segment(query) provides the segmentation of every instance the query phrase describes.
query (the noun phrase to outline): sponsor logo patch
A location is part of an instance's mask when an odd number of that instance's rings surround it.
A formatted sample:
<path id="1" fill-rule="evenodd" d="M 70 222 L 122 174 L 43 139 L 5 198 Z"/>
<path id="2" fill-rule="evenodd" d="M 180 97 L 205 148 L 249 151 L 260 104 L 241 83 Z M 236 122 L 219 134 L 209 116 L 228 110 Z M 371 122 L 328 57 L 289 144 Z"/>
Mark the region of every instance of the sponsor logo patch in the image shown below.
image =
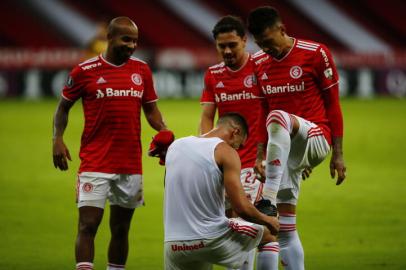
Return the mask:
<path id="1" fill-rule="evenodd" d="M 332 68 L 328 68 L 324 70 L 324 74 L 326 78 L 331 80 L 333 77 L 333 72 Z"/>
<path id="2" fill-rule="evenodd" d="M 143 94 L 143 90 L 139 91 L 132 88 L 128 89 L 119 89 L 108 88 L 104 89 L 97 89 L 96 93 L 96 97 L 97 99 L 107 97 L 133 97 L 142 98 Z"/>
<path id="3" fill-rule="evenodd" d="M 74 85 L 74 82 L 72 77 L 70 76 L 69 75 L 66 82 L 66 86 L 70 88 Z"/>
<path id="4" fill-rule="evenodd" d="M 227 93 L 221 93 L 215 94 L 215 99 L 217 103 L 222 102 L 233 101 L 244 100 L 248 100 L 258 98 L 257 96 L 250 92 L 243 91 L 241 92 L 229 94 Z"/>
<path id="5" fill-rule="evenodd" d="M 298 92 L 305 91 L 305 85 L 303 79 L 302 82 L 299 84 L 292 84 L 288 83 L 285 85 L 271 86 L 273 85 L 266 85 L 262 86 L 262 90 L 264 94 L 268 94 L 287 93 Z"/>
<path id="6" fill-rule="evenodd" d="M 216 88 L 224 88 L 224 85 L 222 81 L 220 81 L 216 86 Z"/>
<path id="7" fill-rule="evenodd" d="M 100 77 L 97 81 L 96 83 L 98 84 L 102 84 L 108 82 L 102 77 Z"/>
<path id="8" fill-rule="evenodd" d="M 102 65 L 99 61 L 98 63 L 95 63 L 87 65 L 81 67 L 83 71 L 84 70 L 88 70 L 92 69 L 96 67 L 98 67 Z"/>
<path id="9" fill-rule="evenodd" d="M 275 160 L 270 161 L 270 165 L 277 166 L 281 166 L 280 160 L 279 159 L 275 159 Z"/>
<path id="10" fill-rule="evenodd" d="M 209 72 L 212 74 L 216 74 L 224 72 L 226 69 L 224 68 L 220 68 L 222 69 L 212 70 Z"/>
<path id="11" fill-rule="evenodd" d="M 320 51 L 324 60 L 326 67 L 329 67 L 330 65 L 329 60 L 326 53 L 322 47 L 320 50 Z"/>
<path id="12" fill-rule="evenodd" d="M 205 247 L 205 246 L 203 242 L 204 241 L 200 241 L 200 243 L 190 244 L 192 245 L 181 244 L 183 245 L 172 244 L 171 247 L 172 251 L 191 251 L 200 249 Z"/>

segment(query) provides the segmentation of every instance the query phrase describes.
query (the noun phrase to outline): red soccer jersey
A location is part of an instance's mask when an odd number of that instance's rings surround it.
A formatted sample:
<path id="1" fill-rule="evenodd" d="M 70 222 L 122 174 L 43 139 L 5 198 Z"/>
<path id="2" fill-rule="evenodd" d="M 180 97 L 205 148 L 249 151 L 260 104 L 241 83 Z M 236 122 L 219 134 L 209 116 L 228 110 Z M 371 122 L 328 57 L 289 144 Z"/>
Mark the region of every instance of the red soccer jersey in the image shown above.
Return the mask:
<path id="1" fill-rule="evenodd" d="M 257 85 L 254 74 L 254 64 L 250 55 L 245 65 L 235 72 L 227 67 L 223 62 L 217 65 L 212 66 L 206 71 L 205 78 L 205 86 L 201 98 L 201 103 L 214 103 L 218 109 L 219 117 L 226 113 L 233 112 L 241 114 L 246 120 L 249 127 L 249 135 L 245 144 L 238 152 L 242 163 L 242 168 L 252 167 L 255 165 L 257 146 L 259 140 L 258 133 L 261 112 L 261 104 L 262 100 L 260 90 Z"/>
<path id="2" fill-rule="evenodd" d="M 127 62 L 119 66 L 114 65 L 108 62 L 101 55 L 81 63 L 73 69 L 67 83 L 62 92 L 62 97 L 73 102 L 82 97 L 82 102 L 85 120 L 84 130 L 82 135 L 80 153 L 81 163 L 79 172 L 96 172 L 126 174 L 142 174 L 141 154 L 140 125 L 140 113 L 142 104 L 156 101 L 157 97 L 153 84 L 151 71 L 146 63 L 136 58 L 131 57 Z"/>
<path id="3" fill-rule="evenodd" d="M 317 124 L 322 130 L 327 140 L 331 145 L 331 134 L 329 121 L 326 114 L 326 108 L 321 91 L 327 91 L 338 83 L 338 74 L 330 52 L 325 45 L 309 41 L 295 39 L 292 47 L 288 53 L 280 60 L 274 58 L 261 51 L 253 55 L 254 60 L 256 65 L 255 70 L 258 82 L 267 101 L 269 111 L 274 110 L 282 110 L 301 117 Z"/>

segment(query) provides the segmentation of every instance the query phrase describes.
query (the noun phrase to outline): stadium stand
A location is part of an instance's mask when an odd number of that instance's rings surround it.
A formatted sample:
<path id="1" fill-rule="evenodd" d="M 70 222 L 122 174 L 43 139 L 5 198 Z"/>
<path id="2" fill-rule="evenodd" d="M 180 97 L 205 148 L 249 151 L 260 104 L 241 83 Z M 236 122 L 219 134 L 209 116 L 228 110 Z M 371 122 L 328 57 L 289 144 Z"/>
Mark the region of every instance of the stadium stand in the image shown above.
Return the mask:
<path id="1" fill-rule="evenodd" d="M 399 49 L 406 45 L 406 23 L 401 14 L 402 10 L 406 10 L 406 2 L 402 1 L 385 1 L 385 8 L 382 8 L 382 1 L 369 0 L 367 1 L 362 0 L 356 1 L 349 1 L 331 0 L 334 4 L 348 15 L 359 23 L 363 25 L 366 29 L 387 42 L 392 48 Z"/>
<path id="2" fill-rule="evenodd" d="M 191 48 L 206 47 L 211 45 L 210 33 L 203 33 L 192 24 L 189 19 L 181 16 L 165 5 L 163 0 L 140 0 L 135 3 L 130 0 L 121 0 L 119 6 L 115 0 L 89 0 L 85 1 L 63 0 L 62 2 L 73 10 L 96 24 L 101 21 L 107 21 L 116 16 L 125 15 L 132 17 L 140 25 L 141 47 L 154 49 L 175 47 L 182 48 Z M 6 0 L 0 2 L 0 13 L 2 20 L 9 23 L 0 25 L 0 41 L 2 46 L 33 47 L 69 47 L 75 44 L 72 40 L 67 39 L 56 26 L 49 23 L 49 18 L 44 18 L 34 13 L 21 4 L 23 2 Z M 332 49 L 341 51 L 351 49 L 333 34 L 316 23 L 293 4 L 294 1 L 238 0 L 225 0 L 221 1 L 211 0 L 188 0 L 197 5 L 201 5 L 216 16 L 230 14 L 235 14 L 245 19 L 252 8 L 269 4 L 274 6 L 279 10 L 290 33 L 300 38 L 316 40 L 329 45 Z M 368 0 L 350 1 L 330 0 L 331 4 L 378 37 L 388 43 L 392 48 L 399 49 L 404 47 L 406 42 L 406 24 L 403 18 L 402 11 L 406 9 L 406 2 L 399 0 L 390 0 L 385 2 L 384 9 L 380 0 Z M 25 25 L 30 25 L 30 31 L 25 31 Z"/>
<path id="3" fill-rule="evenodd" d="M 384 41 L 366 29 L 360 24 L 330 2 L 325 0 L 310 0 L 306 1 L 296 0 L 287 0 L 293 4 L 304 13 L 312 20 L 319 25 L 320 28 L 324 29 L 333 35 L 347 46 L 351 51 L 360 52 L 366 51 L 376 53 L 390 52 L 390 46 Z"/>
<path id="4" fill-rule="evenodd" d="M 202 86 L 203 70 L 219 60 L 214 47 L 211 31 L 220 16 L 235 14 L 245 20 L 251 10 L 259 6 L 271 5 L 277 8 L 281 14 L 289 34 L 299 38 L 314 40 L 326 44 L 331 49 L 340 70 L 341 82 L 340 93 L 365 97 L 372 97 L 375 93 L 406 97 L 406 22 L 403 17 L 406 4 L 404 0 L 375 0 L 342 1 L 338 0 L 221 0 L 117 0 L 1 0 L 0 5 L 0 15 L 2 19 L 0 26 L 0 97 L 19 96 L 34 98 L 40 96 L 57 95 L 64 82 L 67 71 L 89 55 L 89 46 L 97 33 L 101 33 L 100 26 L 118 16 L 129 16 L 140 26 L 140 41 L 135 55 L 148 62 L 153 69 L 158 93 L 164 97 L 200 96 Z M 384 50 L 371 51 L 365 50 L 354 41 L 348 42 L 348 38 L 356 40 L 358 34 L 349 34 L 351 28 L 363 31 L 380 41 Z M 258 48 L 249 34 L 247 50 L 254 53 Z M 328 16 L 337 14 L 341 21 L 338 22 Z M 322 14 L 326 10 L 330 15 Z M 318 9 L 314 13 L 315 5 Z"/>
<path id="5" fill-rule="evenodd" d="M 194 48 L 199 46 L 203 47 L 211 45 L 211 41 L 198 33 L 193 28 L 189 27 L 188 23 L 183 21 L 163 5 L 162 5 L 156 0 L 139 0 L 134 7 L 134 2 L 130 0 L 126 0 L 120 1 L 120 5 L 117 5 L 116 1 L 112 0 L 106 0 L 102 3 L 116 15 L 122 15 L 134 18 L 135 22 L 140 25 L 141 45 L 143 37 L 147 40 L 150 46 L 154 48 L 181 47 Z"/>
<path id="6" fill-rule="evenodd" d="M 28 8 L 17 1 L 0 1 L 0 17 L 2 18 L 2 22 L 0 25 L 0 46 L 5 47 L 18 47 L 41 48 L 69 47 L 74 45 L 62 35 L 57 33 L 52 27 L 50 27 L 45 18 L 38 18 L 35 13 L 32 13 Z"/>
<path id="7" fill-rule="evenodd" d="M 233 2 L 241 17 L 246 18 L 248 15 L 249 11 L 259 6 L 269 5 L 270 4 L 277 8 L 284 19 L 284 22 L 287 28 L 287 31 L 299 38 L 315 40 L 327 44 L 332 48 L 337 49 L 346 49 L 345 45 L 338 41 L 338 40 L 315 24 L 308 18 L 299 10 L 292 5 L 287 1 L 282 1 L 250 0 L 251 1 L 239 0 L 233 0 Z"/>
<path id="8" fill-rule="evenodd" d="M 361 3 L 366 7 L 372 11 L 370 12 L 380 18 L 379 23 L 382 23 L 385 27 L 390 28 L 397 32 L 396 38 L 400 38 L 398 39 L 402 41 L 403 48 L 406 44 L 406 39 L 405 41 L 406 33 L 406 22 L 404 17 L 404 13 L 406 9 L 406 2 L 402 0 L 397 0 L 385 1 L 384 7 L 383 9 L 382 1 L 376 0 L 360 0 Z"/>

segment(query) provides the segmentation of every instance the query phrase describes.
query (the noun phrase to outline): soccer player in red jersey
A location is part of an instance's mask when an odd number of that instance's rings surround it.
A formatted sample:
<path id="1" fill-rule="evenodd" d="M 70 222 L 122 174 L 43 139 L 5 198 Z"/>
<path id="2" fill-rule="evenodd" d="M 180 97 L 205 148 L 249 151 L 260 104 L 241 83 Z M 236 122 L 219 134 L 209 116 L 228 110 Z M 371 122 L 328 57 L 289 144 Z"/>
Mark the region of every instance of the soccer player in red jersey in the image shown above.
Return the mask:
<path id="1" fill-rule="evenodd" d="M 128 234 L 134 209 L 144 204 L 141 161 L 140 116 L 142 108 L 151 127 L 160 132 L 168 132 L 156 103 L 157 97 L 153 84 L 151 71 L 146 63 L 132 56 L 138 42 L 138 29 L 134 22 L 126 17 L 119 17 L 112 20 L 108 27 L 108 46 L 105 53 L 81 63 L 73 69 L 63 90 L 54 118 L 53 156 L 54 166 L 62 170 L 68 170 L 67 159 L 72 160 L 63 139 L 63 134 L 67 125 L 69 110 L 77 99 L 82 99 L 85 123 L 81 141 L 80 156 L 81 162 L 78 175 L 77 190 L 77 202 L 79 213 L 78 235 L 76 241 L 76 269 L 93 270 L 94 248 L 94 238 L 103 215 L 106 200 L 109 199 L 111 212 L 110 219 L 111 239 L 108 252 L 108 270 L 124 270 L 128 252 Z"/>
<path id="2" fill-rule="evenodd" d="M 261 103 L 265 101 L 256 82 L 254 74 L 254 64 L 252 56 L 245 49 L 247 39 L 243 23 L 239 18 L 232 16 L 225 16 L 219 20 L 213 29 L 212 33 L 216 43 L 217 52 L 224 61 L 207 69 L 205 76 L 205 87 L 201 96 L 202 112 L 200 126 L 200 133 L 204 134 L 212 129 L 216 111 L 218 111 L 219 116 L 232 112 L 240 113 L 246 120 L 249 127 L 249 136 L 243 147 L 238 151 L 242 164 L 242 168 L 240 178 L 246 194 L 249 200 L 254 204 L 261 198 L 262 188 L 262 183 L 257 179 L 255 169 L 262 170 L 261 164 L 265 150 L 266 134 L 261 139 L 259 136 L 259 128 L 265 125 L 265 116 L 260 119 L 264 114 Z M 278 243 L 274 241 L 260 248 L 260 253 L 264 252 L 276 254 L 276 259 L 279 248 Z M 241 269 L 248 270 L 253 268 L 255 253 L 253 249 Z M 231 216 L 231 209 L 228 209 L 228 215 Z M 261 260 L 260 254 L 257 260 Z"/>
<path id="3" fill-rule="evenodd" d="M 296 230 L 296 207 L 299 191 L 301 174 L 306 167 L 314 168 L 325 159 L 332 146 L 332 156 L 330 164 L 330 171 L 332 179 L 338 174 L 336 185 L 340 185 L 345 178 L 346 168 L 344 164 L 342 147 L 343 127 L 343 120 L 339 101 L 338 74 L 330 52 L 325 45 L 312 41 L 296 39 L 287 35 L 286 30 L 277 11 L 271 7 L 260 7 L 250 12 L 248 19 L 248 29 L 262 50 L 253 56 L 256 66 L 256 74 L 258 82 L 267 101 L 267 122 L 268 140 L 266 162 L 266 180 L 263 192 L 264 198 L 278 204 L 281 227 L 279 237 L 281 260 L 286 269 L 304 269 L 304 255 L 302 246 Z"/>

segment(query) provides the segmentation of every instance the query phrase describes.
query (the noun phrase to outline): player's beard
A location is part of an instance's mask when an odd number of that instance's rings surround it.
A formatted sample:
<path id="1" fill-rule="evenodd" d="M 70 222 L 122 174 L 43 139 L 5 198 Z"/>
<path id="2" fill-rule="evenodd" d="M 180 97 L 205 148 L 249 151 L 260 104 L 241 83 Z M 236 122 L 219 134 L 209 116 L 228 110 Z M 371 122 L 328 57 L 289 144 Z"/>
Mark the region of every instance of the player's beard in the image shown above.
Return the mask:
<path id="1" fill-rule="evenodd" d="M 283 50 L 275 49 L 270 49 L 264 52 L 268 53 L 267 54 L 274 58 L 278 59 L 282 58 L 283 54 Z"/>
<path id="2" fill-rule="evenodd" d="M 228 55 L 223 57 L 225 65 L 228 67 L 232 68 L 235 67 L 237 60 L 233 55 Z"/>
<path id="3" fill-rule="evenodd" d="M 121 62 L 123 63 L 127 61 L 132 55 L 134 53 L 135 49 L 129 49 L 128 47 L 124 46 L 120 47 L 119 46 L 116 50 L 116 54 Z"/>

